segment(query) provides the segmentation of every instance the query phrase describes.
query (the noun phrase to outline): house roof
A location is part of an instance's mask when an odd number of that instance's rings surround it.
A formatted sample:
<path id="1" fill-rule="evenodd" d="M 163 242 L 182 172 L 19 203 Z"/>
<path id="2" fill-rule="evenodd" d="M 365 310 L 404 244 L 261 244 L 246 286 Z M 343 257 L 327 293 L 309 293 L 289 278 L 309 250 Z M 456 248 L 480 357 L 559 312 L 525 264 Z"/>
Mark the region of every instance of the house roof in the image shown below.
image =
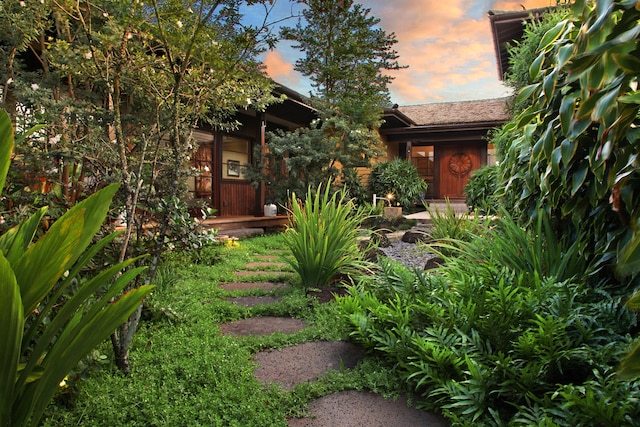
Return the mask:
<path id="1" fill-rule="evenodd" d="M 510 98 L 505 97 L 492 99 L 435 103 L 399 107 L 400 112 L 409 118 L 418 126 L 436 126 L 480 123 L 503 122 L 508 121 L 511 117 L 507 102 Z"/>
<path id="2" fill-rule="evenodd" d="M 514 11 L 490 10 L 488 13 L 492 32 L 498 72 L 500 81 L 502 80 L 509 67 L 509 55 L 507 49 L 507 45 L 515 40 L 521 40 L 524 33 L 525 24 L 533 20 L 538 20 L 542 15 L 554 7 L 546 7 L 533 9 Z"/>

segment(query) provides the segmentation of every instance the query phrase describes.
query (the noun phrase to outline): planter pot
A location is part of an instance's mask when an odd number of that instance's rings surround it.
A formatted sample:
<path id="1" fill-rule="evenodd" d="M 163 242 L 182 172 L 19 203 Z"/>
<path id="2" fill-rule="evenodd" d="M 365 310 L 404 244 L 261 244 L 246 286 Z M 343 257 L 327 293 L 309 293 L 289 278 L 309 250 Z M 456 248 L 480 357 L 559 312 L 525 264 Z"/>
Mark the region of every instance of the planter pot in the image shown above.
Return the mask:
<path id="1" fill-rule="evenodd" d="M 402 207 L 384 207 L 384 216 L 391 217 L 395 217 L 402 216 Z"/>

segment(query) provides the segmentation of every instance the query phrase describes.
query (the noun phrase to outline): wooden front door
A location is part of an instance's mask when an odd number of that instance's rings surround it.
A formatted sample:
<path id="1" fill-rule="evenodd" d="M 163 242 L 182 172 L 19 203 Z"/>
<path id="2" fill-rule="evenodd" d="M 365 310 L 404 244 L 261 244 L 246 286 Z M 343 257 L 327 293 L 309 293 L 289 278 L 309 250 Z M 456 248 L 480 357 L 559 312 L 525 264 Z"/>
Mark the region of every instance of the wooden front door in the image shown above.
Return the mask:
<path id="1" fill-rule="evenodd" d="M 439 198 L 464 199 L 464 188 L 472 171 L 478 169 L 481 165 L 481 148 L 477 146 L 471 145 L 460 144 L 455 145 L 439 147 L 438 153 L 439 161 Z"/>

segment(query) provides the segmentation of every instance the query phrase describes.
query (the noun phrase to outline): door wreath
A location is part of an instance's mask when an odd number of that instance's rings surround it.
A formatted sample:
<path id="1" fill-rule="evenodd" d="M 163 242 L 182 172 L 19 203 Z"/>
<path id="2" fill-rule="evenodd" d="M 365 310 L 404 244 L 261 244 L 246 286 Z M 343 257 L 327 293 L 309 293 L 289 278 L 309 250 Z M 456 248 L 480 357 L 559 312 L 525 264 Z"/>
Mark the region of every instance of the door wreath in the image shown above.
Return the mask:
<path id="1" fill-rule="evenodd" d="M 458 178 L 462 177 L 469 173 L 472 167 L 472 161 L 470 157 L 466 154 L 462 153 L 457 154 L 453 155 L 449 158 L 448 166 L 450 173 Z"/>

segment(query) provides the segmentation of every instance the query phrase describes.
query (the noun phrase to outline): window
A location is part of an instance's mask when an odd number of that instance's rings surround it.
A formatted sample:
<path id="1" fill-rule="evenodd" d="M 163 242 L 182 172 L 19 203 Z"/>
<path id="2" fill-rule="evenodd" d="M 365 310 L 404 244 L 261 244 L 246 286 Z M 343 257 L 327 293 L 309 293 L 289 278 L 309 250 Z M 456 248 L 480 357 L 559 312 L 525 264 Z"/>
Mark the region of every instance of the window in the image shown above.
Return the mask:
<path id="1" fill-rule="evenodd" d="M 235 179 L 237 180 L 244 179 L 243 168 L 245 164 L 249 163 L 250 141 L 247 139 L 226 135 L 224 135 L 222 139 L 222 179 Z"/>

